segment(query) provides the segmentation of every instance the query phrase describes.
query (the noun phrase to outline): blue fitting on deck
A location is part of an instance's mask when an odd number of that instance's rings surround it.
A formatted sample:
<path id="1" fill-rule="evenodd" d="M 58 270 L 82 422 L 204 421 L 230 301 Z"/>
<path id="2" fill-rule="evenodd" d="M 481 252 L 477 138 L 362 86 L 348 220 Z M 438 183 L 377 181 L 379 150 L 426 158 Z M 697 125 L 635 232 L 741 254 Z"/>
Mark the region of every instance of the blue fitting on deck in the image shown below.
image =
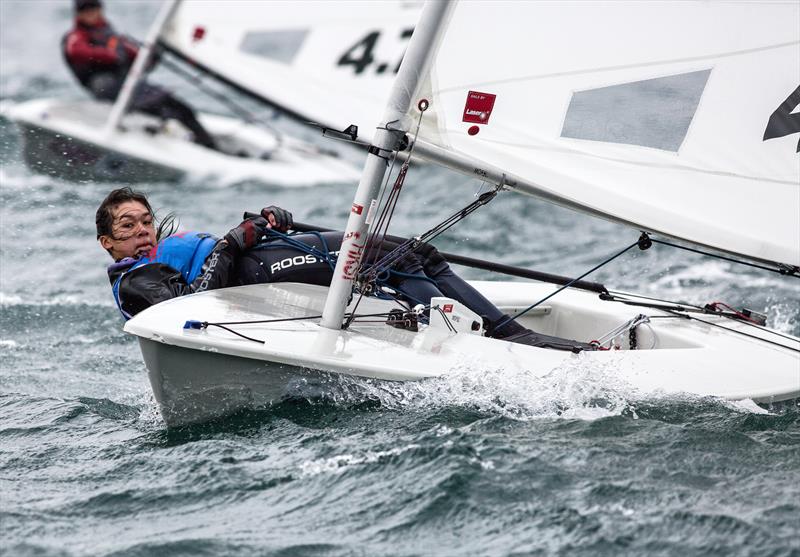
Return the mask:
<path id="1" fill-rule="evenodd" d="M 184 325 L 182 329 L 195 329 L 200 330 L 204 328 L 204 323 L 200 321 L 194 320 L 187 320 Z"/>

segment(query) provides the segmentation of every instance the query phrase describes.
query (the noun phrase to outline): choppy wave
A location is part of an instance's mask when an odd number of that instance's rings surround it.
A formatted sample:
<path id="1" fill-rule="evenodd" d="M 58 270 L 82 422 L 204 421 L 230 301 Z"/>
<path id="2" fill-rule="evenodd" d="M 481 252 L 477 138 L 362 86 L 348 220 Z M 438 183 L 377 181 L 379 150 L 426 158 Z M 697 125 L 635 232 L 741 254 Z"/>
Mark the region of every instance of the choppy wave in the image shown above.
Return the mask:
<path id="1" fill-rule="evenodd" d="M 353 405 L 374 404 L 384 411 L 425 411 L 457 408 L 517 421 L 544 420 L 554 419 L 592 421 L 615 416 L 624 416 L 639 419 L 638 408 L 657 405 L 716 406 L 742 413 L 770 414 L 769 410 L 750 400 L 733 401 L 697 395 L 666 393 L 643 393 L 620 379 L 613 360 L 599 365 L 579 357 L 568 358 L 562 365 L 543 376 L 525 369 L 487 366 L 472 362 L 447 375 L 418 382 L 383 382 L 334 374 L 326 377 L 323 386 L 314 382 L 295 384 L 293 396 L 313 402 L 331 403 L 346 408 Z"/>
<path id="2" fill-rule="evenodd" d="M 3 189 L 18 190 L 35 190 L 52 184 L 52 178 L 45 176 L 32 174 L 27 169 L 22 166 L 14 166 L 7 164 L 3 164 L 0 168 L 0 183 Z"/>
<path id="3" fill-rule="evenodd" d="M 103 299 L 92 299 L 82 295 L 72 294 L 57 294 L 44 299 L 29 298 L 14 294 L 7 294 L 0 291 L 0 307 L 24 306 L 35 307 L 70 306 L 85 306 L 108 307 L 115 307 L 111 296 L 108 296 Z"/>

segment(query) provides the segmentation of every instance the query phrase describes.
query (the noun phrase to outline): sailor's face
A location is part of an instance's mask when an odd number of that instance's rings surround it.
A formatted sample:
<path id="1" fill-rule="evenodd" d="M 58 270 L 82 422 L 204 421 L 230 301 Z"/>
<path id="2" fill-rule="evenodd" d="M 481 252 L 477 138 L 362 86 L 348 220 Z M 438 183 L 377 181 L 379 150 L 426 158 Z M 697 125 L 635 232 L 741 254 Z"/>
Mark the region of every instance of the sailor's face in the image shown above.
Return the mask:
<path id="1" fill-rule="evenodd" d="M 128 257 L 137 257 L 147 253 L 156 245 L 156 234 L 153 217 L 149 210 L 141 203 L 137 201 L 127 201 L 113 207 L 111 211 L 113 216 L 112 227 L 112 234 L 101 236 L 100 241 L 102 247 L 109 251 L 116 261 Z"/>
<path id="2" fill-rule="evenodd" d="M 101 21 L 103 17 L 102 7 L 93 7 L 91 8 L 87 8 L 78 12 L 77 13 L 77 19 L 82 23 L 88 25 L 94 25 Z"/>

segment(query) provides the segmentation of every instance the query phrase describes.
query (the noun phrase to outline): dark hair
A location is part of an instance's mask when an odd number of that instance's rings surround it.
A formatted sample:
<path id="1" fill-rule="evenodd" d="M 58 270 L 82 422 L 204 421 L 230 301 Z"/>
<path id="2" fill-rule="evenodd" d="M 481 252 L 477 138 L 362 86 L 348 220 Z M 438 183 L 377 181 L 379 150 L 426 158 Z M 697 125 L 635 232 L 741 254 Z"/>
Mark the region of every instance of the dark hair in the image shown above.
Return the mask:
<path id="1" fill-rule="evenodd" d="M 79 12 L 90 9 L 98 8 L 102 8 L 102 4 L 100 0 L 75 0 L 74 5 L 75 12 Z"/>
<path id="2" fill-rule="evenodd" d="M 145 194 L 134 190 L 129 187 L 123 187 L 111 191 L 102 202 L 96 212 L 96 225 L 97 239 L 104 235 L 113 237 L 113 218 L 112 209 L 119 204 L 130 201 L 135 201 L 143 204 L 158 223 L 156 216 Z M 158 224 L 156 234 L 157 241 L 174 233 L 177 227 L 177 222 L 173 213 L 168 213 Z"/>

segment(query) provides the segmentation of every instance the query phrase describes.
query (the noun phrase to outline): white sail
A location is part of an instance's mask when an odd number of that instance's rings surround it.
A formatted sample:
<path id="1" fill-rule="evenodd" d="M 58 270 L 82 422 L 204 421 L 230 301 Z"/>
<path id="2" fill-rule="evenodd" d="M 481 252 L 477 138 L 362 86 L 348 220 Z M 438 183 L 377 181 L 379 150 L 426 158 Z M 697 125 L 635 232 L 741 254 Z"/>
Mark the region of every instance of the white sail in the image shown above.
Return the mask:
<path id="1" fill-rule="evenodd" d="M 422 2 L 386 0 L 380 2 L 280 1 L 229 0 L 224 2 L 184 0 L 162 33 L 161 42 L 174 51 L 229 82 L 302 118 L 342 130 L 354 122 L 362 126 L 362 134 L 369 138 L 383 111 L 385 100 L 422 7 Z"/>
<path id="2" fill-rule="evenodd" d="M 502 2 L 460 2 L 453 13 L 429 76 L 432 107 L 423 127 L 420 144 L 472 163 L 478 172 L 506 173 L 523 190 L 648 230 L 757 259 L 800 266 L 800 116 L 796 105 L 800 100 L 800 2 Z"/>

